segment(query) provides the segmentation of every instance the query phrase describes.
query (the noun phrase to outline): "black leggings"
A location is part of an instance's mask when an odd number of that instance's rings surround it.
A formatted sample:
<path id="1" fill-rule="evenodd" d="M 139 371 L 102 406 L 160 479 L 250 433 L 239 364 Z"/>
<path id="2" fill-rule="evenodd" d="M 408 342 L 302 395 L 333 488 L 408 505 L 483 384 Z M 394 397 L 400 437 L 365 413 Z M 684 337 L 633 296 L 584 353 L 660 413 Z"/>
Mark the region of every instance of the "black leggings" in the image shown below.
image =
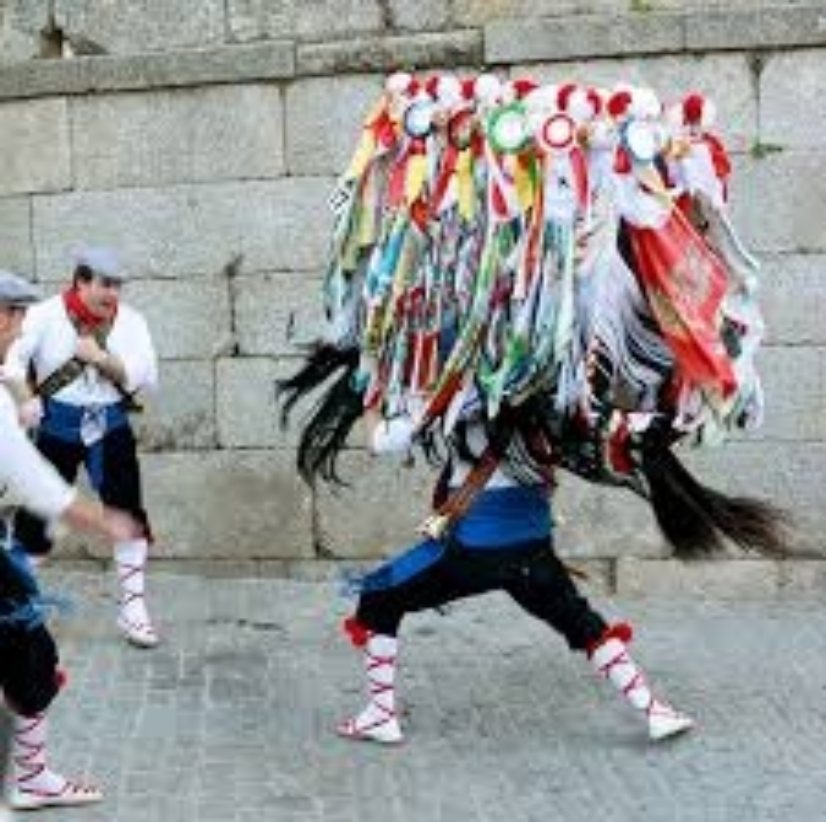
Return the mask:
<path id="1" fill-rule="evenodd" d="M 471 550 L 455 544 L 449 546 L 438 561 L 411 579 L 397 586 L 362 592 L 356 614 L 357 621 L 371 631 L 395 637 L 403 617 L 408 613 L 441 606 L 451 601 L 497 590 L 506 591 L 524 610 L 547 623 L 564 637 L 572 650 L 583 650 L 597 642 L 607 629 L 606 623 L 579 592 L 553 549 L 551 537 L 543 540 L 504 549 Z"/>
<path id="2" fill-rule="evenodd" d="M 47 628 L 42 625 L 30 629 L 23 626 L 5 626 L 0 629 L 0 688 L 11 709 L 22 716 L 32 716 L 47 709 L 59 690 L 57 667 L 58 656 L 55 644 Z"/>
<path id="3" fill-rule="evenodd" d="M 107 433 L 102 440 L 102 481 L 97 491 L 104 504 L 130 512 L 143 526 L 149 538 L 150 533 L 148 518 L 143 506 L 140 472 L 135 439 L 130 426 L 126 425 Z M 36 445 L 40 451 L 68 483 L 73 484 L 76 480 L 81 465 L 88 465 L 90 450 L 81 443 L 70 443 L 41 432 L 37 438 Z M 42 520 L 23 510 L 17 513 L 15 521 L 15 536 L 30 554 L 47 554 L 53 546 Z"/>

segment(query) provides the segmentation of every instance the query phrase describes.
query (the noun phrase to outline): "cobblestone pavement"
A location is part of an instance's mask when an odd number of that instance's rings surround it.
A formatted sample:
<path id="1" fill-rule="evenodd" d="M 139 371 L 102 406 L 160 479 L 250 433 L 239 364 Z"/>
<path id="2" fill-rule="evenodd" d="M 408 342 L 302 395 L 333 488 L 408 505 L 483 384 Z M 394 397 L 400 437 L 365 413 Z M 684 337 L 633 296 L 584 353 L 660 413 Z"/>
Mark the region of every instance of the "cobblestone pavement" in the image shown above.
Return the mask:
<path id="1" fill-rule="evenodd" d="M 70 593 L 80 605 L 73 618 L 56 626 L 72 683 L 52 710 L 53 763 L 60 769 L 95 776 L 107 790 L 106 802 L 98 808 L 42 812 L 36 819 L 92 822 L 185 821 L 372 822 L 607 820 L 826 820 L 826 604 L 815 600 L 747 602 L 651 601 L 617 602 L 593 597 L 613 617 L 627 617 L 638 626 L 634 652 L 673 702 L 696 716 L 699 727 L 694 734 L 657 747 L 647 742 L 639 719 L 561 641 L 498 595 L 410 618 L 403 634 L 401 688 L 408 740 L 391 750 L 337 739 L 330 728 L 361 702 L 358 658 L 338 634 L 338 622 L 349 604 L 328 584 L 267 579 L 225 580 L 162 573 L 152 578 L 152 598 L 166 642 L 153 652 L 130 649 L 115 636 L 109 576 L 51 569 L 45 587 Z"/>

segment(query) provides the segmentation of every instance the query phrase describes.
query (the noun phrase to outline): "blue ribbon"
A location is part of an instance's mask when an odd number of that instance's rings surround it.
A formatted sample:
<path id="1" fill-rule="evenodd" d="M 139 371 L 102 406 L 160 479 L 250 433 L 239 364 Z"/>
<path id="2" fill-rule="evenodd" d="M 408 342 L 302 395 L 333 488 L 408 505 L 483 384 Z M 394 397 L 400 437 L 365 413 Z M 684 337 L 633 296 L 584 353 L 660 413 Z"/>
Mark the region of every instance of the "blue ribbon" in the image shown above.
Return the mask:
<path id="1" fill-rule="evenodd" d="M 470 508 L 455 526 L 450 538 L 453 543 L 451 550 L 470 551 L 521 549 L 526 545 L 548 537 L 552 529 L 549 495 L 546 486 L 537 485 L 489 489 L 480 493 Z M 352 574 L 344 576 L 344 591 L 350 595 L 396 587 L 412 579 L 433 565 L 442 558 L 447 548 L 447 541 L 429 539 L 414 545 L 365 575 Z"/>
<path id="2" fill-rule="evenodd" d="M 51 399 L 47 399 L 44 405 L 44 416 L 39 428 L 42 432 L 62 441 L 73 444 L 83 444 L 82 430 L 84 422 L 91 415 L 97 416 L 103 436 L 128 424 L 128 418 L 121 403 L 95 406 L 77 406 Z M 87 447 L 85 464 L 93 489 L 99 491 L 103 481 L 103 437 Z"/>

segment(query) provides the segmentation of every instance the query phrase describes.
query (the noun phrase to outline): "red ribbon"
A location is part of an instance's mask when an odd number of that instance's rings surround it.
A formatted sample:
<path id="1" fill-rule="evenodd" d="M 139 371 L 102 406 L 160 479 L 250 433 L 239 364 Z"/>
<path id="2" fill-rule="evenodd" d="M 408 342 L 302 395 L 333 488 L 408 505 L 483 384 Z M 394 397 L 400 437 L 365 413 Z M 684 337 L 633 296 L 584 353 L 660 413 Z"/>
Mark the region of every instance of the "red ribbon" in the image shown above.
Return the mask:
<path id="1" fill-rule="evenodd" d="M 640 277 L 645 287 L 653 312 L 678 363 L 679 376 L 691 383 L 719 390 L 724 397 L 736 390 L 736 380 L 719 331 L 719 309 L 726 292 L 726 272 L 724 266 L 679 209 L 674 209 L 667 223 L 660 229 L 628 227 Z"/>

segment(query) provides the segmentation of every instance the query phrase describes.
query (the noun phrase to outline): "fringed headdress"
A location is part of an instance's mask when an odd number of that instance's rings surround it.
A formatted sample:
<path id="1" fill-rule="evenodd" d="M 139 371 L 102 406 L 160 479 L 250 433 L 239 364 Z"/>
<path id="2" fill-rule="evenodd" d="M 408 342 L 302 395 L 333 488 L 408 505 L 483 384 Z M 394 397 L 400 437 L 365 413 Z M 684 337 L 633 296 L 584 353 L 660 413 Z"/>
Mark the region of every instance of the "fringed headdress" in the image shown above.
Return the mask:
<path id="1" fill-rule="evenodd" d="M 717 531 L 761 549 L 779 548 L 773 510 L 749 500 L 732 501 L 697 484 L 670 451 L 680 440 L 700 445 L 762 421 L 762 393 L 753 360 L 764 330 L 756 300 L 757 265 L 740 243 L 725 210 L 731 166 L 721 139 L 711 132 L 712 104 L 694 92 L 667 106 L 649 89 L 621 85 L 611 91 L 571 83 L 541 86 L 529 79 L 503 82 L 491 74 L 462 79 L 449 75 L 422 78 L 400 73 L 388 77 L 383 93 L 364 122 L 357 149 L 330 200 L 336 217 L 324 290 L 328 332 L 299 373 L 283 383 L 285 417 L 296 400 L 337 374 L 303 431 L 298 464 L 305 477 L 335 478 L 335 458 L 362 409 L 413 417 L 418 433 L 452 431 L 470 392 L 479 397 L 480 414 L 489 427 L 517 425 L 523 445 L 542 436 L 544 448 L 521 448 L 521 458 L 538 463 L 550 453 L 554 462 L 594 480 L 625 483 L 650 498 L 667 538 L 685 555 L 714 545 Z M 698 511 L 711 517 L 708 534 L 697 524 Z"/>

